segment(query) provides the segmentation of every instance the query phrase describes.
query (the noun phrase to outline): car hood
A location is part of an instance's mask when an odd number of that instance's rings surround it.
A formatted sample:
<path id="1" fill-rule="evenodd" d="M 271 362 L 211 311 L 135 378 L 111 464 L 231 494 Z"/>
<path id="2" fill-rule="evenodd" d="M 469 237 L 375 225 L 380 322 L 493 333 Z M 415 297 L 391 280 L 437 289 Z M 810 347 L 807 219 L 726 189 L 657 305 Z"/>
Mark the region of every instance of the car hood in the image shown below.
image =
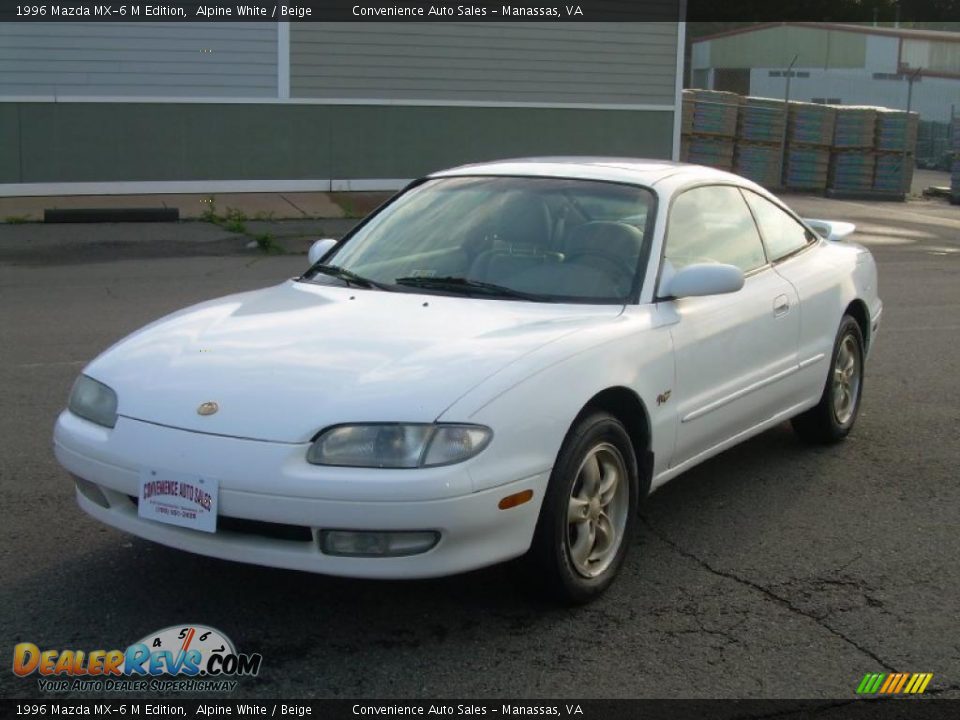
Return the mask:
<path id="1" fill-rule="evenodd" d="M 278 286 L 210 301 L 168 316 L 134 333 L 98 357 L 84 372 L 112 387 L 118 393 L 118 412 L 121 416 L 194 431 L 281 442 L 307 442 L 324 426 L 345 422 L 374 421 L 432 422 L 463 394 L 516 360 L 589 324 L 615 320 L 623 306 L 538 303 L 360 290 L 290 281 Z M 199 405 L 213 401 L 219 408 L 215 414 L 200 416 Z"/>

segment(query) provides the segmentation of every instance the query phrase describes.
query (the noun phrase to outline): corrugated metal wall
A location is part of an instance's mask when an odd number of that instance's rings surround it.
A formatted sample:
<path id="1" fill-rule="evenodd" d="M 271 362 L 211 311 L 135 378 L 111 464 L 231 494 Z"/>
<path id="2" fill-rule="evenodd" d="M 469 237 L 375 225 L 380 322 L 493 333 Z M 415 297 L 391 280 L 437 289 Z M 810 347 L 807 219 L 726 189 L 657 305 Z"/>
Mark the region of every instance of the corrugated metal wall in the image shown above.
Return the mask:
<path id="1" fill-rule="evenodd" d="M 0 95 L 139 96 L 188 97 L 277 97 L 277 29 L 274 23 L 83 23 L 0 23 Z"/>
<path id="2" fill-rule="evenodd" d="M 291 25 L 291 96 L 311 98 L 351 98 L 582 103 L 674 104 L 677 23 L 474 23 L 307 23 Z"/>
<path id="3" fill-rule="evenodd" d="M 910 68 L 922 68 L 926 71 L 947 73 L 960 75 L 960 42 L 941 42 L 926 40 L 905 39 L 902 44 L 901 55 L 901 63 Z"/>

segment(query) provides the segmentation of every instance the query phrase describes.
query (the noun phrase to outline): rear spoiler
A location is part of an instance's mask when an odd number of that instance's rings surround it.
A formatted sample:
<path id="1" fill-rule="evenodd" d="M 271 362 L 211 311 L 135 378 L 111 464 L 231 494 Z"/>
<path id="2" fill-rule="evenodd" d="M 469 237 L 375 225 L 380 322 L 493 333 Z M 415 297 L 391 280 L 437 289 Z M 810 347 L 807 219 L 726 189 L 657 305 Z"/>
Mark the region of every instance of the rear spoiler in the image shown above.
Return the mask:
<path id="1" fill-rule="evenodd" d="M 839 241 L 853 233 L 856 229 L 856 225 L 851 223 L 845 222 L 804 218 L 804 222 L 812 229 L 824 238 L 833 241 Z"/>

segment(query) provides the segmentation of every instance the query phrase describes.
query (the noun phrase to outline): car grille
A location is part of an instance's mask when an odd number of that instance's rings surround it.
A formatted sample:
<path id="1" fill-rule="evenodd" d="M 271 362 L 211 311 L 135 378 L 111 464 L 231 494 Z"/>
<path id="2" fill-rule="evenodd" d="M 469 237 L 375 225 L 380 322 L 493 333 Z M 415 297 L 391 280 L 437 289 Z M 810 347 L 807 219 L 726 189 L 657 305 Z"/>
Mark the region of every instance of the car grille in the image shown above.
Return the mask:
<path id="1" fill-rule="evenodd" d="M 251 535 L 293 542 L 313 542 L 313 533 L 310 527 L 296 525 L 255 520 L 218 515 L 217 522 L 217 532 L 223 531 L 240 534 Z M 134 505 L 138 505 L 139 497 L 130 495 L 129 498 Z"/>

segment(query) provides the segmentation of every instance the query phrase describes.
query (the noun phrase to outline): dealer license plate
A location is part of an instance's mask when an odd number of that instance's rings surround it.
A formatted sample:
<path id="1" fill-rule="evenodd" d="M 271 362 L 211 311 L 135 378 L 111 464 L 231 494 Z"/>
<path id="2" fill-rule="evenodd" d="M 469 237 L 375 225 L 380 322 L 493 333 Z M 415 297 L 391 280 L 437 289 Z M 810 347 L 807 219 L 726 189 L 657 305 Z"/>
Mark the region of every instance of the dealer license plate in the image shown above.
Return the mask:
<path id="1" fill-rule="evenodd" d="M 142 518 L 211 533 L 216 531 L 219 483 L 217 479 L 162 470 L 145 468 L 140 471 L 138 514 Z"/>

